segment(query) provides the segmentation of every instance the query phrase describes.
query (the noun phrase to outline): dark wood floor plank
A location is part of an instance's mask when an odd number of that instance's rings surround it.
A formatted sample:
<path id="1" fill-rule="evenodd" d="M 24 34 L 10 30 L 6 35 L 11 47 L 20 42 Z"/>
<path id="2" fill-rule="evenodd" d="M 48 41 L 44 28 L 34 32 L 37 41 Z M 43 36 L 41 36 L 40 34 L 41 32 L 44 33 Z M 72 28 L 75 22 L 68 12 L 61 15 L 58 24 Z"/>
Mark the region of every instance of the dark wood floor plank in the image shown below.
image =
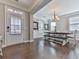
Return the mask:
<path id="1" fill-rule="evenodd" d="M 34 41 L 36 42 L 30 43 L 20 44 L 8 47 L 4 48 L 3 50 L 3 54 L 4 54 L 2 58 L 0 58 L 1 59 L 79 59 L 78 56 L 79 58 L 79 53 L 78 50 L 79 52 L 79 47 L 77 46 L 78 47 L 73 47 L 73 48 L 69 46 L 64 46 L 53 44 L 49 44 L 49 43 L 44 41 L 40 39 L 41 40 L 38 39 L 36 40 Z"/>

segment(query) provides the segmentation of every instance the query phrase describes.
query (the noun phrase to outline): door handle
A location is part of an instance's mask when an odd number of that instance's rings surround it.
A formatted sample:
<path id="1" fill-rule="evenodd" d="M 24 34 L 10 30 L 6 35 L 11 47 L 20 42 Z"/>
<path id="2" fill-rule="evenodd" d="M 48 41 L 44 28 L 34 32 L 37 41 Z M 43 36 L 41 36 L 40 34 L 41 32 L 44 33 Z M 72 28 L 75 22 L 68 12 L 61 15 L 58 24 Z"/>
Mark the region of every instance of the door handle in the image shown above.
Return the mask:
<path id="1" fill-rule="evenodd" d="M 11 27 L 7 26 L 7 32 L 9 32 L 10 28 Z"/>

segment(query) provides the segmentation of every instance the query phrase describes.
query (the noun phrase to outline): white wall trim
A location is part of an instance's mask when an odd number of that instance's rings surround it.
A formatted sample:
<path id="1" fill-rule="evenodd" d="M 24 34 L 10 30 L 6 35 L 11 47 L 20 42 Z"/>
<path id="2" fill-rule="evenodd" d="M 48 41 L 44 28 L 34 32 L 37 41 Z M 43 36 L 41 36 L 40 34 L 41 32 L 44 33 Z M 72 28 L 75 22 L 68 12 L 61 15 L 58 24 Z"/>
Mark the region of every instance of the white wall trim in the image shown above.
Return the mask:
<path id="1" fill-rule="evenodd" d="M 34 40 L 26 40 L 28 41 L 24 41 L 24 43 L 30 42 L 34 42 Z"/>
<path id="2" fill-rule="evenodd" d="M 79 11 L 79 10 L 75 10 L 73 11 L 65 12 L 58 15 L 61 16 L 73 13 Z"/>
<path id="3" fill-rule="evenodd" d="M 20 9 L 24 11 L 29 12 L 29 10 L 26 10 L 28 9 L 21 6 L 19 6 L 19 5 L 15 3 L 15 4 L 8 2 L 1 0 L 0 1 L 0 3 L 10 6 Z"/>
<path id="4" fill-rule="evenodd" d="M 2 45 L 2 49 L 3 48 L 10 46 L 16 45 L 19 44 L 26 43 L 30 42 L 30 43 L 35 41 L 33 40 L 28 40 L 26 41 L 17 43 L 8 45 Z"/>
<path id="5" fill-rule="evenodd" d="M 34 40 L 30 40 L 29 42 L 34 42 Z"/>

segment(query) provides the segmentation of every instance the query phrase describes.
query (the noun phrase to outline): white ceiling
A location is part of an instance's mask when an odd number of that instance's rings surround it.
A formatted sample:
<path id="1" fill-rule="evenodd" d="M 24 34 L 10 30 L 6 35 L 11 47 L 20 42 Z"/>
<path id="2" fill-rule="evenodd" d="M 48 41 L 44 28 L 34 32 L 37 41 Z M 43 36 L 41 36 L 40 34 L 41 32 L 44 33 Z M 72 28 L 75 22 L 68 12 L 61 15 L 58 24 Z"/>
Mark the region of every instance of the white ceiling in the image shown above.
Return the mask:
<path id="1" fill-rule="evenodd" d="M 79 11 L 79 0 L 53 0 L 44 7 L 36 13 L 35 13 L 34 17 L 40 18 L 44 18 L 48 19 L 52 18 L 54 10 L 56 13 L 56 15 L 60 15 L 58 16 L 67 14 L 77 11 Z"/>
<path id="2" fill-rule="evenodd" d="M 19 2 L 18 3 L 24 7 L 25 7 L 29 10 L 33 8 L 35 5 L 36 4 L 41 0 L 19 0 Z"/>
<path id="3" fill-rule="evenodd" d="M 0 0 L 0 2 L 10 5 L 10 6 L 21 7 L 21 9 L 27 9 L 25 10 L 29 11 L 36 5 L 42 1 L 43 0 L 18 0 L 18 2 L 15 1 L 17 0 Z"/>

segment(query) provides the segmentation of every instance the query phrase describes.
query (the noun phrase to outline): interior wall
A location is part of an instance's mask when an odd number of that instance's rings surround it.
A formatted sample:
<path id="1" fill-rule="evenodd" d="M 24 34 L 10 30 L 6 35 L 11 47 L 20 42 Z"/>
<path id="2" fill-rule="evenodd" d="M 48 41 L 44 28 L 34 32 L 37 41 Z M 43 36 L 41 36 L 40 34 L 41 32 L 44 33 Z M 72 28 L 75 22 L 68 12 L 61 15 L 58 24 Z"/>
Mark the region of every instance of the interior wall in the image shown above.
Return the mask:
<path id="1" fill-rule="evenodd" d="M 60 20 L 58 21 L 57 21 L 56 25 L 57 23 L 56 27 L 56 31 L 64 32 L 65 31 L 69 31 L 69 21 L 67 20 L 69 20 L 68 16 L 61 16 Z"/>
<path id="2" fill-rule="evenodd" d="M 4 33 L 5 29 L 5 14 L 4 10 L 5 12 L 4 4 L 0 3 L 0 36 L 2 36 L 3 41 L 4 41 L 5 35 L 5 31 Z M 4 43 L 4 42 L 3 42 L 3 43 Z"/>
<path id="3" fill-rule="evenodd" d="M 69 18 L 72 17 L 79 16 L 79 11 L 72 13 L 61 16 L 60 19 L 57 23 L 56 30 L 62 32 L 69 32 Z M 77 31 L 76 36 L 77 40 L 79 40 L 79 31 Z"/>
<path id="4" fill-rule="evenodd" d="M 69 19 L 70 17 L 79 16 L 79 11 L 78 11 L 68 14 L 60 16 L 60 20 L 58 21 L 57 22 L 56 30 L 59 31 L 69 31 Z"/>
<path id="5" fill-rule="evenodd" d="M 30 41 L 34 41 L 33 38 L 33 16 L 30 12 L 29 14 L 30 18 Z"/>
<path id="6" fill-rule="evenodd" d="M 6 29 L 5 24 L 5 6 L 9 6 L 2 3 L 0 3 L 0 34 L 3 38 L 3 43 L 5 43 L 5 27 Z M 24 19 L 26 20 L 23 21 L 24 23 L 23 35 L 24 33 L 23 38 L 24 41 L 28 41 L 30 38 L 29 34 L 30 36 L 30 29 L 29 31 L 30 23 L 30 16 L 28 12 L 24 11 L 25 13 Z M 13 8 L 17 8 L 15 7 L 17 6 L 13 7 Z M 19 10 L 21 10 L 20 8 Z M 10 7 L 11 7 L 11 6 L 10 5 Z M 23 11 L 23 10 L 22 9 L 22 11 Z"/>
<path id="7" fill-rule="evenodd" d="M 24 25 L 24 41 L 29 41 L 30 39 L 30 16 L 28 12 L 25 12 L 25 16 Z"/>
<path id="8" fill-rule="evenodd" d="M 33 30 L 33 36 L 34 40 L 36 38 L 42 38 L 44 33 L 44 22 L 40 20 L 36 20 L 37 23 L 38 21 L 38 30 Z M 40 27 L 43 26 L 42 28 Z"/>
<path id="9" fill-rule="evenodd" d="M 45 31 L 49 31 L 47 30 L 45 30 L 45 26 L 44 28 L 45 24 L 49 24 L 48 20 L 45 19 L 35 18 L 34 17 L 33 21 L 38 22 L 38 28 L 39 26 L 38 30 L 33 30 L 33 37 L 34 39 L 39 38 L 43 38 L 45 36 L 43 36 Z"/>

